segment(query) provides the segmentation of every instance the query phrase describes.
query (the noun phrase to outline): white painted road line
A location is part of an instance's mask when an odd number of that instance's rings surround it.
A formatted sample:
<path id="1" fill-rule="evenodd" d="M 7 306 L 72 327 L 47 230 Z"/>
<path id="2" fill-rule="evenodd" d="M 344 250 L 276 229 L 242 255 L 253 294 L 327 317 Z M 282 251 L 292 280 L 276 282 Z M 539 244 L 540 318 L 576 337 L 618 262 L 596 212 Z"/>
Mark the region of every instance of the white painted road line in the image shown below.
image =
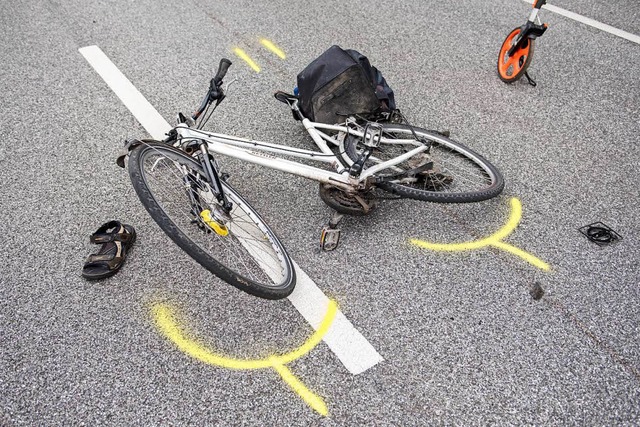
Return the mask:
<path id="1" fill-rule="evenodd" d="M 640 36 L 618 29 L 609 25 L 561 8 L 546 3 L 542 8 L 550 11 L 574 20 L 585 24 L 617 36 L 640 45 Z M 533 0 L 522 0 L 530 4 L 533 4 Z"/>
<path id="2" fill-rule="evenodd" d="M 113 63 L 98 46 L 89 46 L 78 49 L 79 51 L 130 111 L 155 140 L 161 140 L 165 138 L 165 133 L 169 131 L 171 127 L 157 111 Z"/>
<path id="3" fill-rule="evenodd" d="M 87 46 L 78 50 L 154 139 L 163 139 L 165 134 L 171 127 L 157 111 L 110 60 L 98 46 Z M 349 372 L 355 375 L 363 372 L 384 360 L 366 339 L 339 310 L 334 321 L 323 339 Z M 315 330 L 319 327 L 326 313 L 329 301 L 328 297 L 324 294 L 307 274 L 294 261 L 297 277 L 297 282 L 295 290 L 289 297 L 290 301 Z"/>
<path id="4" fill-rule="evenodd" d="M 383 360 L 373 347 L 353 326 L 340 310 L 338 311 L 330 328 L 323 339 L 329 347 L 351 373 L 355 375 L 365 371 Z M 311 325 L 315 329 L 317 330 L 325 316 L 329 302 L 328 297 L 323 293 L 306 273 L 294 262 L 297 277 L 296 286 L 289 299 L 295 307 Z"/>

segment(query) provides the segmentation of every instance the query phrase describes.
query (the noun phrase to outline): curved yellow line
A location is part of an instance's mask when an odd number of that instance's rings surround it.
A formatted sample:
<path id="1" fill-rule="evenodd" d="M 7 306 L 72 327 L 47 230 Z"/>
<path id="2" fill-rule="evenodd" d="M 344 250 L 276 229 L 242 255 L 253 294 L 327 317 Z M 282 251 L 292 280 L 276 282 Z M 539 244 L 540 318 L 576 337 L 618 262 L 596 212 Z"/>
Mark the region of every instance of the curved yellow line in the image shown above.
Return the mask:
<path id="1" fill-rule="evenodd" d="M 470 242 L 447 244 L 440 244 L 432 243 L 416 239 L 409 239 L 410 243 L 422 248 L 437 251 L 450 251 L 448 252 L 471 250 L 492 246 L 506 251 L 512 254 L 520 257 L 531 264 L 545 271 L 549 271 L 551 268 L 549 264 L 523 250 L 502 241 L 504 239 L 516 229 L 522 216 L 522 206 L 520 201 L 516 198 L 510 199 L 511 211 L 508 222 L 498 231 L 486 238 Z"/>
<path id="2" fill-rule="evenodd" d="M 337 313 L 338 308 L 336 302 L 331 300 L 324 318 L 318 329 L 304 344 L 294 351 L 278 356 L 272 356 L 266 359 L 246 360 L 226 357 L 216 354 L 209 349 L 184 335 L 177 324 L 173 310 L 169 304 L 157 303 L 152 306 L 152 310 L 155 321 L 163 334 L 176 344 L 179 349 L 192 357 L 205 363 L 236 370 L 274 368 L 288 385 L 313 409 L 322 415 L 327 416 L 328 410 L 324 401 L 310 390 L 284 365 L 305 355 L 318 345 L 330 327 Z"/>
<path id="3" fill-rule="evenodd" d="M 156 322 L 163 334 L 167 337 L 182 351 L 192 357 L 205 363 L 236 370 L 257 369 L 275 367 L 275 364 L 286 364 L 303 356 L 312 350 L 322 339 L 327 332 L 334 319 L 337 312 L 337 304 L 330 300 L 325 317 L 316 332 L 301 346 L 297 349 L 284 355 L 274 356 L 264 359 L 249 360 L 245 359 L 236 359 L 216 354 L 205 346 L 187 337 L 178 327 L 173 310 L 168 304 L 159 303 L 152 305 L 152 312 Z"/>
<path id="4" fill-rule="evenodd" d="M 324 319 L 314 334 L 310 337 L 307 340 L 304 344 L 297 349 L 284 355 L 279 356 L 275 356 L 279 363 L 286 364 L 303 356 L 310 352 L 314 348 L 315 348 L 327 333 L 334 320 L 338 310 L 338 307 L 336 302 L 330 299 Z"/>
<path id="5" fill-rule="evenodd" d="M 520 201 L 516 198 L 510 199 L 511 211 L 508 222 L 499 230 L 487 238 L 463 243 L 441 244 L 432 243 L 416 239 L 410 239 L 410 243 L 422 248 L 439 251 L 460 251 L 477 249 L 491 245 L 502 240 L 514 231 L 517 227 L 522 216 L 522 206 Z"/>

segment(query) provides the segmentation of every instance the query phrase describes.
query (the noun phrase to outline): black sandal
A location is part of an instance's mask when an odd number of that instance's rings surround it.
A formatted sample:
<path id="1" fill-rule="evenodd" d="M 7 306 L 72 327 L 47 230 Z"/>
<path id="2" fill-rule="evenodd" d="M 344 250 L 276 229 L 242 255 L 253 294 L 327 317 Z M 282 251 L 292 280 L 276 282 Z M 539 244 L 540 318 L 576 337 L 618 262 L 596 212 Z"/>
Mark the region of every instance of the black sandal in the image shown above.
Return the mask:
<path id="1" fill-rule="evenodd" d="M 83 277 L 90 280 L 97 280 L 112 276 L 119 271 L 125 261 L 127 253 L 135 241 L 136 237 L 135 229 L 131 226 L 126 224 L 122 224 L 118 221 L 111 221 L 102 225 L 90 238 L 91 243 L 102 244 L 102 246 L 98 252 L 89 256 L 84 265 L 82 273 Z"/>

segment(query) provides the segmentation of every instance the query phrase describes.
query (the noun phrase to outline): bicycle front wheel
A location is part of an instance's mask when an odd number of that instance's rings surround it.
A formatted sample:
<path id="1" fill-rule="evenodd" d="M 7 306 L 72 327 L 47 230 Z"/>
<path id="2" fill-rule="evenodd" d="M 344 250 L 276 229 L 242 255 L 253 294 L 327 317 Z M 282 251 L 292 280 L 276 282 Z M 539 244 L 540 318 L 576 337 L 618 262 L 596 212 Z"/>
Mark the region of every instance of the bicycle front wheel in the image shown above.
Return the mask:
<path id="1" fill-rule="evenodd" d="M 472 150 L 436 132 L 404 125 L 384 124 L 383 129 L 383 136 L 387 142 L 382 142 L 364 166 L 369 167 L 405 154 L 421 143 L 415 139 L 415 135 L 430 145 L 428 152 L 421 153 L 391 168 L 376 174 L 377 187 L 405 198 L 444 203 L 462 203 L 483 201 L 499 195 L 504 188 L 504 180 L 500 172 L 488 161 Z M 362 149 L 361 139 L 347 137 L 345 144 L 345 149 L 348 156 L 353 160 L 357 159 Z"/>
<path id="2" fill-rule="evenodd" d="M 130 154 L 128 165 L 131 181 L 140 200 L 154 220 L 171 239 L 195 260 L 221 279 L 242 290 L 256 296 L 269 299 L 279 299 L 287 296 L 293 291 L 295 284 L 295 274 L 291 260 L 277 237 L 250 205 L 227 182 L 221 182 L 224 193 L 233 206 L 225 222 L 223 232 L 210 227 L 201 215 L 203 211 L 215 212 L 220 206 L 199 163 L 182 151 L 162 143 L 145 143 L 135 148 Z"/>

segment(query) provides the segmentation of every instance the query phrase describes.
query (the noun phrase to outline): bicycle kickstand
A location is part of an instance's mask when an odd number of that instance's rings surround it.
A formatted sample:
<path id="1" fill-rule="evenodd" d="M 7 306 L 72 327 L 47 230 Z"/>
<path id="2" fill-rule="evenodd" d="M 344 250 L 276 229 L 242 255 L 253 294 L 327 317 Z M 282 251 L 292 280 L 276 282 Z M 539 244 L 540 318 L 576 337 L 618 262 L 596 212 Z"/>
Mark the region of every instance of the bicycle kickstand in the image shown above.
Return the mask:
<path id="1" fill-rule="evenodd" d="M 320 241 L 322 250 L 327 251 L 331 251 L 335 249 L 338 245 L 340 239 L 340 235 L 341 231 L 337 227 L 340 222 L 343 219 L 344 215 L 335 211 L 333 215 L 329 221 L 329 223 L 322 228 Z"/>

